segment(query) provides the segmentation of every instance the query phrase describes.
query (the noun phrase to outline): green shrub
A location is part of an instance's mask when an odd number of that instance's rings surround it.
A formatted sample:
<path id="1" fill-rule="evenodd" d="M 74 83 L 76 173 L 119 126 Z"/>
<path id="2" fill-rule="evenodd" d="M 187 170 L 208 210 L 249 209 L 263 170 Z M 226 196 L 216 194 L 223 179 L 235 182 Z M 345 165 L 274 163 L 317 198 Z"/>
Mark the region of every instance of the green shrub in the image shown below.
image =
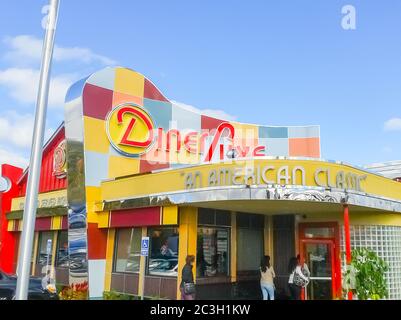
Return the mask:
<path id="1" fill-rule="evenodd" d="M 139 299 L 137 297 L 133 295 L 125 294 L 114 291 L 110 291 L 108 292 L 104 292 L 103 295 L 103 299 L 106 300 L 135 300 Z"/>
<path id="2" fill-rule="evenodd" d="M 344 280 L 343 287 L 344 291 L 351 290 L 355 295 L 356 293 L 358 299 L 363 300 L 371 299 L 376 300 L 382 299 L 388 297 L 388 291 L 387 282 L 385 278 L 385 274 L 388 270 L 388 264 L 374 252 L 365 248 L 360 248 L 352 251 L 352 258 L 351 265 L 346 270 L 343 276 Z"/>

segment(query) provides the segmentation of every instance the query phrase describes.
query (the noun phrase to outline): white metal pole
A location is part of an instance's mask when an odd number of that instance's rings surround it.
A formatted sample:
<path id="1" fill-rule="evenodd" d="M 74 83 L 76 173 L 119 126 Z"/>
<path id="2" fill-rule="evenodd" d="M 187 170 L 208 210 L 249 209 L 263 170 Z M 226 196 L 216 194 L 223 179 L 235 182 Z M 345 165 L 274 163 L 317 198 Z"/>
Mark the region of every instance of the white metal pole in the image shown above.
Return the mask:
<path id="1" fill-rule="evenodd" d="M 23 224 L 19 254 L 19 266 L 16 293 L 16 300 L 27 300 L 28 296 L 30 269 L 31 267 L 31 261 L 36 213 L 37 208 L 38 190 L 41 168 L 43 143 L 44 137 L 50 78 L 51 64 L 53 53 L 55 34 L 57 22 L 59 5 L 59 0 L 50 0 L 50 9 L 48 17 L 48 22 L 42 52 L 42 62 L 40 75 L 33 135 L 27 189 L 24 209 Z"/>

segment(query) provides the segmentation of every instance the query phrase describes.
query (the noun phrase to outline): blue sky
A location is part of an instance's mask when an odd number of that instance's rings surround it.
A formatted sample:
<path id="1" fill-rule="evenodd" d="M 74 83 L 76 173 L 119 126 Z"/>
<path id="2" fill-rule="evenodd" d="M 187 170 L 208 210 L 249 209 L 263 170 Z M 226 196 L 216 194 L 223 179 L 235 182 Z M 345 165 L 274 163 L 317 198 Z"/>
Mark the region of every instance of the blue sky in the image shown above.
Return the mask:
<path id="1" fill-rule="evenodd" d="M 61 4 L 56 41 L 57 46 L 52 74 L 53 79 L 49 110 L 47 136 L 63 119 L 63 95 L 71 83 L 107 65 L 119 65 L 129 67 L 146 75 L 171 99 L 214 113 L 227 114 L 241 122 L 275 125 L 298 125 L 321 124 L 322 158 L 340 160 L 359 165 L 401 158 L 401 0 L 340 1 L 334 0 L 225 1 L 153 0 L 142 1 L 124 0 L 107 1 L 85 0 L 61 0 Z M 28 159 L 36 95 L 35 89 L 40 61 L 41 39 L 45 33 L 40 24 L 44 16 L 41 10 L 48 2 L 44 0 L 7 0 L 0 3 L 0 161 L 24 166 Z M 356 8 L 356 30 L 345 30 L 341 27 L 342 7 L 349 4 Z"/>

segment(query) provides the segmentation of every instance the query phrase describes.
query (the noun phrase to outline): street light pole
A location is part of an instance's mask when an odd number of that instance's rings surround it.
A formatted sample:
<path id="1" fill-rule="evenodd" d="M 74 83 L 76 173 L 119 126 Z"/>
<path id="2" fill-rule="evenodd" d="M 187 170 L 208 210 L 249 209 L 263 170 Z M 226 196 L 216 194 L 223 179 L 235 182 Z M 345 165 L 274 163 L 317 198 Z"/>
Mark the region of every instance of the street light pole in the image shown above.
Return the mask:
<path id="1" fill-rule="evenodd" d="M 42 50 L 42 62 L 40 75 L 33 135 L 28 180 L 23 219 L 23 224 L 19 254 L 18 267 L 18 275 L 16 293 L 16 300 L 27 300 L 28 296 L 29 281 L 35 222 L 36 216 L 39 183 L 41 168 L 43 144 L 46 120 L 46 115 L 48 100 L 50 78 L 51 64 L 52 60 L 59 5 L 59 0 L 50 0 L 50 9 L 48 17 L 48 23 L 46 27 L 46 33 Z"/>

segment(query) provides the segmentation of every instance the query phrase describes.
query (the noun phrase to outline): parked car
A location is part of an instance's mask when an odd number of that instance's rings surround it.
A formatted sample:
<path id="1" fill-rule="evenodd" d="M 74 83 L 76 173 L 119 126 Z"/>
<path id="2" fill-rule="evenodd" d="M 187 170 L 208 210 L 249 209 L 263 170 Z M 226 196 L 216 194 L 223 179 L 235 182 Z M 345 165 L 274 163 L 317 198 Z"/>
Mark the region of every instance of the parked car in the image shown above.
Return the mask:
<path id="1" fill-rule="evenodd" d="M 178 258 L 177 258 L 171 257 L 173 258 L 165 259 L 155 259 L 151 258 L 149 262 L 149 271 L 152 275 L 169 276 L 177 276 L 178 274 Z"/>
<path id="2" fill-rule="evenodd" d="M 57 292 L 53 293 L 46 289 L 42 287 L 42 279 L 37 277 L 30 277 L 29 287 L 28 292 L 28 300 L 59 300 Z M 16 288 L 17 284 L 17 276 L 13 275 L 9 275 L 0 270 L 0 300 L 11 300 L 15 299 Z"/>

